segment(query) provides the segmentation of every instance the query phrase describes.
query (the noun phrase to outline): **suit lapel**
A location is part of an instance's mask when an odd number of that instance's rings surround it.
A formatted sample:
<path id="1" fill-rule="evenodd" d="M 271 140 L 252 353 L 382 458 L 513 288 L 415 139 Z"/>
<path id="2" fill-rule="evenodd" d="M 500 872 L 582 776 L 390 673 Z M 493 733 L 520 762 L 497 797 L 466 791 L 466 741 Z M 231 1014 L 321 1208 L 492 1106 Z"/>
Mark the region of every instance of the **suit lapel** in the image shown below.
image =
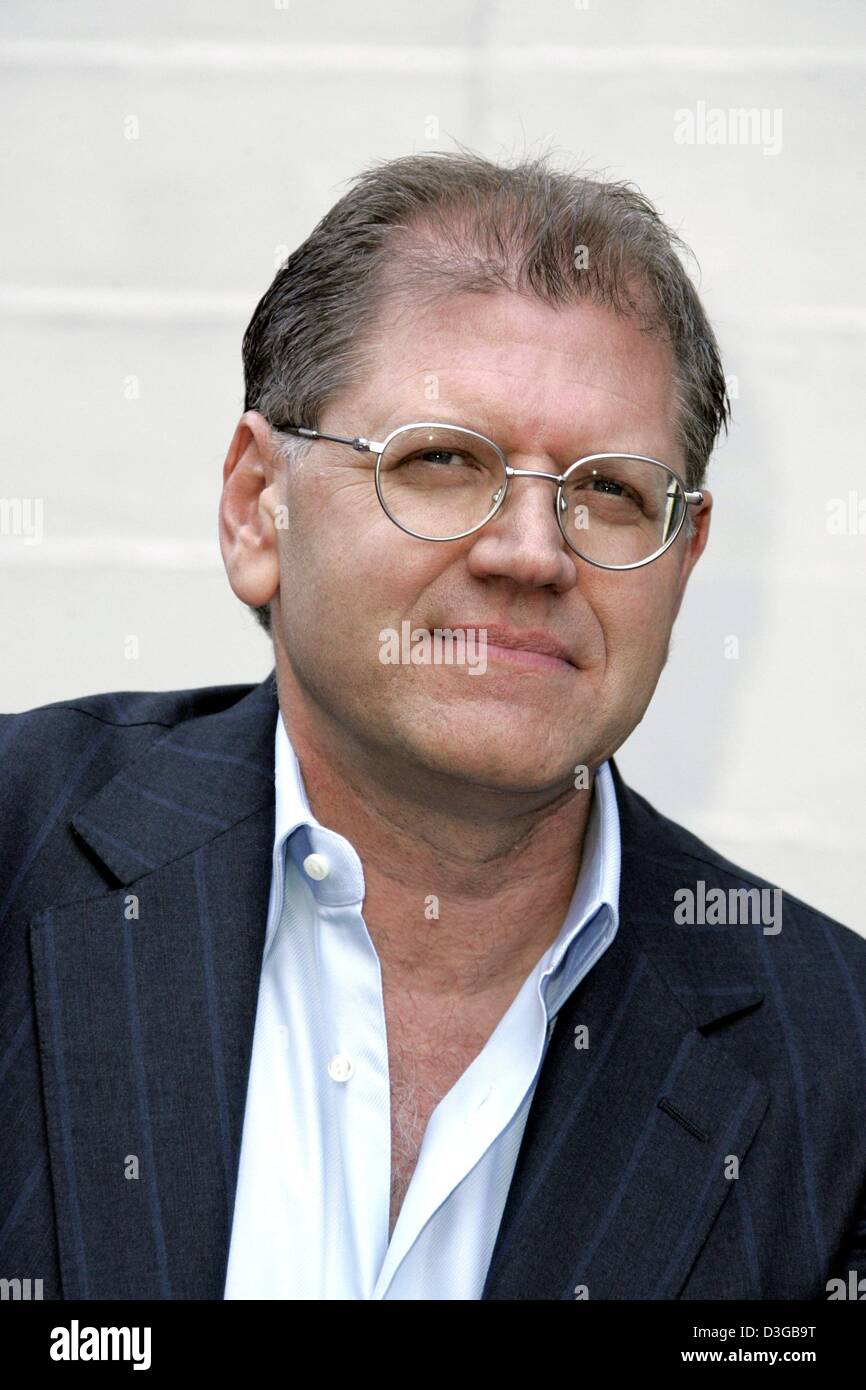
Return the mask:
<path id="1" fill-rule="evenodd" d="M 73 829 L 121 885 L 100 897 L 58 905 L 32 919 L 31 946 L 52 1182 L 55 1190 L 64 1298 L 220 1299 L 223 1290 L 270 885 L 274 815 L 273 748 L 277 703 L 273 674 L 229 709 L 178 725 L 103 787 L 72 819 Z"/>
<path id="2" fill-rule="evenodd" d="M 766 1112 L 770 1093 L 710 1031 L 725 1020 L 761 1005 L 755 942 L 747 927 L 698 929 L 673 925 L 674 891 L 694 881 L 696 869 L 708 879 L 714 867 L 690 861 L 678 846 L 677 830 L 626 788 L 614 765 L 623 847 L 619 930 L 611 946 L 560 1011 L 537 1086 L 482 1297 L 486 1299 L 676 1299 L 732 1185 L 730 1158 L 742 1161 Z"/>

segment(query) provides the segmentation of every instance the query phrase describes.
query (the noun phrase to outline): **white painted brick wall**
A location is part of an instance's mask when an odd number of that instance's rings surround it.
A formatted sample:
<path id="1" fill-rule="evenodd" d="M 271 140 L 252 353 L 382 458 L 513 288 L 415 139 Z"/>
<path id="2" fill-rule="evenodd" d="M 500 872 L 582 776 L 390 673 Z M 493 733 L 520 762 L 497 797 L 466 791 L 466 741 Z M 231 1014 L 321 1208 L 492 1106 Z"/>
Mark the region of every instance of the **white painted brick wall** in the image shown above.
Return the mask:
<path id="1" fill-rule="evenodd" d="M 866 363 L 862 262 L 865 15 L 863 4 L 689 0 L 568 3 L 248 3 L 244 0 L 134 4 L 6 2 L 0 11 L 0 124 L 6 214 L 0 229 L 1 495 L 43 498 L 46 541 L 39 547 L 0 535 L 0 605 L 5 657 L 0 703 L 11 710 L 97 689 L 162 688 L 260 678 L 271 666 L 268 642 L 231 594 L 221 568 L 215 522 L 224 453 L 242 405 L 240 335 L 274 271 L 276 247 L 296 245 L 340 193 L 343 181 L 372 159 L 463 142 L 501 158 L 548 143 L 642 187 L 698 253 L 703 295 L 737 384 L 734 427 L 710 471 L 717 503 L 710 549 L 696 571 L 654 705 L 618 759 L 626 776 L 662 809 L 749 867 L 864 932 L 866 535 L 831 536 L 825 523 L 829 498 L 866 494 L 861 416 Z M 782 148 L 675 144 L 674 111 L 698 106 L 781 110 Z M 139 636 L 140 660 L 124 659 L 124 637 Z M 724 659 L 727 636 L 739 637 L 739 660 Z M 138 119 L 138 139 L 124 137 L 127 118 Z M 128 377 L 138 378 L 138 399 L 125 398 Z"/>

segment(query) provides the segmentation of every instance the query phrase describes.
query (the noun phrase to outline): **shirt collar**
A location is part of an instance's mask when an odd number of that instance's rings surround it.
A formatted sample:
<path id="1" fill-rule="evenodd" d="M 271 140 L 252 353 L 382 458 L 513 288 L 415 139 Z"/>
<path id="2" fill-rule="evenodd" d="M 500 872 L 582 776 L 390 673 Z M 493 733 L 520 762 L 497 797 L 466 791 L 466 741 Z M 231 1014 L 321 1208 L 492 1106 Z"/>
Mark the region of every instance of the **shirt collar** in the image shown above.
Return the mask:
<path id="1" fill-rule="evenodd" d="M 613 777 L 607 759 L 596 770 L 592 804 L 585 833 L 577 882 L 559 934 L 537 964 L 538 990 L 551 1018 L 601 953 L 609 946 L 618 929 L 621 864 L 620 824 Z"/>
<path id="2" fill-rule="evenodd" d="M 311 809 L 297 758 L 278 709 L 275 738 L 275 829 L 273 859 L 272 897 L 265 951 L 267 956 L 279 923 L 280 911 L 275 911 L 275 898 L 282 900 L 286 859 L 290 855 L 319 903 L 328 906 L 362 904 L 366 892 L 361 860 L 348 840 L 320 824 Z M 592 804 L 585 834 L 579 874 L 560 933 L 535 966 L 549 1014 L 554 1013 L 573 988 L 575 974 L 586 954 L 569 951 L 576 938 L 585 938 L 585 929 L 593 923 L 595 937 L 600 934 L 605 948 L 617 932 L 621 863 L 620 827 L 615 789 L 609 763 L 605 760 L 596 771 Z M 330 864 L 326 879 L 311 880 L 302 868 L 310 853 L 323 854 Z"/>
<path id="3" fill-rule="evenodd" d="M 287 864 L 290 858 L 320 905 L 325 906 L 361 905 L 365 895 L 365 882 L 361 861 L 349 840 L 321 825 L 310 806 L 299 762 L 278 709 L 275 739 L 275 823 L 273 857 L 272 891 L 265 951 L 267 956 L 280 920 Z M 318 880 L 308 875 L 304 866 L 310 854 L 322 856 L 328 863 L 327 877 Z"/>

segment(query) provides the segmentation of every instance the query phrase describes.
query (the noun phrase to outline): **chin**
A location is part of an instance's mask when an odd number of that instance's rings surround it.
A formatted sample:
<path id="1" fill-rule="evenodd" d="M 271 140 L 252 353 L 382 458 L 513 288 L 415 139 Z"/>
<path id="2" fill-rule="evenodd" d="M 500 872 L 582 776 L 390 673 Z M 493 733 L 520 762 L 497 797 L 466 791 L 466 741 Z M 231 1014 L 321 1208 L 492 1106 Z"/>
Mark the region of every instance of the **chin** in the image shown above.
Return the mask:
<path id="1" fill-rule="evenodd" d="M 541 790 L 573 781 L 573 763 L 563 761 L 564 740 L 559 742 L 537 726 L 529 729 L 525 719 L 515 726 L 506 720 L 496 723 L 468 720 L 459 725 L 452 721 L 442 730 L 442 737 L 409 735 L 406 748 L 418 761 L 431 769 L 470 785 L 516 791 Z"/>

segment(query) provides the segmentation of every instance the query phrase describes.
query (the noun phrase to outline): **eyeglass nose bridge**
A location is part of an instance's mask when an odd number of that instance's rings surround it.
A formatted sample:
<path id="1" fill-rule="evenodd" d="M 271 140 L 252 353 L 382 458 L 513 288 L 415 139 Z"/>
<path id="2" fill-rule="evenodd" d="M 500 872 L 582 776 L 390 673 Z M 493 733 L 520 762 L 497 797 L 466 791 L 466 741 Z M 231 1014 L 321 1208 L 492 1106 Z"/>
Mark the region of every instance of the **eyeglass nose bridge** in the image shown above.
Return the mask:
<path id="1" fill-rule="evenodd" d="M 509 482 L 512 477 L 534 477 L 549 480 L 558 486 L 553 498 L 553 508 L 560 531 L 571 549 L 575 549 L 565 531 L 561 514 L 565 509 L 565 500 L 561 490 L 567 478 L 568 473 L 584 460 L 578 460 L 563 474 L 557 474 L 542 470 L 514 468 L 503 458 L 505 483 L 495 498 L 495 508 L 481 525 L 485 525 L 501 512 L 508 494 Z"/>
<path id="2" fill-rule="evenodd" d="M 506 459 L 502 456 L 505 478 L 505 482 L 494 498 L 495 505 L 491 513 L 476 529 L 480 529 L 501 513 L 508 493 L 510 479 L 514 477 L 536 477 L 554 482 L 557 486 L 552 499 L 554 512 L 559 529 L 570 549 L 576 550 L 566 532 L 563 521 L 563 513 L 566 509 L 562 488 L 567 479 L 568 474 L 585 460 L 576 460 L 564 474 L 558 474 L 542 470 L 516 468 L 507 463 Z"/>
<path id="3" fill-rule="evenodd" d="M 496 499 L 496 507 L 494 513 L 486 519 L 488 521 L 501 512 L 508 490 L 509 481 L 513 477 L 534 477 L 548 480 L 553 482 L 558 486 L 553 498 L 553 507 L 561 531 L 562 529 L 560 511 L 563 504 L 561 489 L 566 479 L 566 474 L 557 474 L 541 470 L 516 468 L 510 465 L 503 459 L 505 478 L 505 484 L 501 490 L 501 494 Z M 556 506 L 559 499 L 560 507 Z"/>
<path id="4" fill-rule="evenodd" d="M 521 469 L 512 467 L 506 463 L 505 468 L 506 477 L 523 476 L 528 476 L 544 478 L 555 482 L 560 486 L 565 479 L 565 475 L 556 474 L 539 470 Z"/>

